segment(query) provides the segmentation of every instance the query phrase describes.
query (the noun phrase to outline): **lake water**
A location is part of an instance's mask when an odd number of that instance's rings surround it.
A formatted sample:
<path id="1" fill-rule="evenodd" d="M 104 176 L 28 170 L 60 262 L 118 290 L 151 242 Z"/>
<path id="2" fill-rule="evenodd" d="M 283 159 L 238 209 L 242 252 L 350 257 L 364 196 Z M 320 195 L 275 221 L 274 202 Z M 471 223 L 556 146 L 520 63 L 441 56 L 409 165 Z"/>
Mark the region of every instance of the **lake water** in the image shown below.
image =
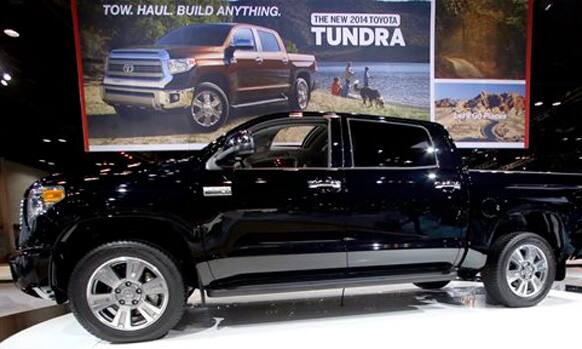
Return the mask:
<path id="1" fill-rule="evenodd" d="M 429 108 L 430 104 L 430 65 L 425 63 L 398 63 L 352 62 L 352 68 L 355 74 L 353 81 L 359 80 L 360 86 L 363 86 L 363 77 L 365 65 L 369 67 L 372 78 L 370 87 L 378 89 L 386 102 L 391 102 L 411 106 Z M 319 67 L 319 71 L 315 74 L 315 78 L 318 88 L 329 91 L 334 76 L 339 76 L 343 87 L 343 72 L 345 68 L 346 62 L 318 62 Z M 351 87 L 350 94 L 356 94 Z"/>

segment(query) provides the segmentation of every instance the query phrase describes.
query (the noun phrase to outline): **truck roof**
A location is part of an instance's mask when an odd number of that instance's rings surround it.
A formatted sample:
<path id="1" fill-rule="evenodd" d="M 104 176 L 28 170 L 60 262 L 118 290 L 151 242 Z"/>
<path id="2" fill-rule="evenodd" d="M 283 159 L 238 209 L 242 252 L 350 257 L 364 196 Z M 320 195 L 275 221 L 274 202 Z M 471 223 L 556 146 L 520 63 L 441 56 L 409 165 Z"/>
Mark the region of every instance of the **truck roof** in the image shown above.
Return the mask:
<path id="1" fill-rule="evenodd" d="M 380 120 L 422 126 L 428 129 L 444 129 L 443 125 L 429 121 L 412 119 L 388 116 L 352 113 L 333 112 L 331 111 L 326 112 L 322 111 L 314 112 L 316 111 L 304 111 L 302 112 L 276 113 L 258 117 L 235 128 L 235 129 L 247 127 L 264 121 L 288 117 L 292 119 L 296 118 L 299 120 L 303 117 L 327 117 L 334 116 L 345 118 L 355 118 L 371 120 Z"/>
<path id="2" fill-rule="evenodd" d="M 220 23 L 202 23 L 190 24 L 182 27 L 198 27 L 205 26 L 209 27 L 216 26 L 229 27 L 244 26 L 248 26 L 256 28 L 264 29 L 270 31 L 274 31 L 273 29 L 254 24 L 244 23 L 218 22 Z"/>

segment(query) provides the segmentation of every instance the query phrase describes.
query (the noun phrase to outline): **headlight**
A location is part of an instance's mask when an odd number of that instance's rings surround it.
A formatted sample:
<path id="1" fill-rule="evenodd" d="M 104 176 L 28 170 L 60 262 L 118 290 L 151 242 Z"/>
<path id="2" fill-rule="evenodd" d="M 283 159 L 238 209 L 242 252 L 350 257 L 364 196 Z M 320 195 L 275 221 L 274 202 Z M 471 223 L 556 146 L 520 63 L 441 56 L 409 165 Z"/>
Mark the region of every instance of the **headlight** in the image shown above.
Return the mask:
<path id="1" fill-rule="evenodd" d="M 46 212 L 46 210 L 58 202 L 65 198 L 65 189 L 61 186 L 43 186 L 36 183 L 30 190 L 27 200 L 26 215 L 28 227 L 30 227 L 35 219 L 40 215 Z"/>
<path id="2" fill-rule="evenodd" d="M 196 63 L 194 58 L 187 58 L 183 59 L 172 59 L 168 60 L 168 67 L 169 71 L 171 74 L 175 74 L 182 73 L 188 71 L 194 67 Z"/>

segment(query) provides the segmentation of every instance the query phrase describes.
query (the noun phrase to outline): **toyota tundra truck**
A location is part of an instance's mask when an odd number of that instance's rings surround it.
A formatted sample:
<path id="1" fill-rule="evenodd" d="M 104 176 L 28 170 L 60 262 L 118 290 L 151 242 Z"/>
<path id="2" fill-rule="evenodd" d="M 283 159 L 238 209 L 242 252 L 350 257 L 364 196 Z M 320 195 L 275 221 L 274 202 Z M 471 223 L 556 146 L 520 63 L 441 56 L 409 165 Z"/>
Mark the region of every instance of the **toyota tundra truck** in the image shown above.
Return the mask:
<path id="1" fill-rule="evenodd" d="M 88 331 L 110 342 L 127 342 L 160 338 L 181 320 L 188 295 L 196 289 L 204 296 L 218 297 L 412 282 L 424 289 L 444 288 L 452 280 L 482 281 L 491 301 L 510 307 L 531 307 L 544 299 L 555 281 L 565 278 L 566 260 L 580 256 L 582 228 L 582 174 L 466 170 L 448 133 L 441 125 L 430 122 L 351 114 L 307 112 L 260 117 L 240 125 L 188 158 L 161 163 L 117 168 L 107 172 L 51 175 L 33 184 L 25 193 L 17 253 L 11 260 L 12 273 L 19 287 L 30 294 L 70 303 L 73 313 Z"/>
<path id="2" fill-rule="evenodd" d="M 185 112 L 200 132 L 211 132 L 221 127 L 227 120 L 233 109 L 276 103 L 288 103 L 291 110 L 304 110 L 308 105 L 312 88 L 312 74 L 316 69 L 316 61 L 313 55 L 287 53 L 283 40 L 276 31 L 255 25 L 229 23 L 195 24 L 178 28 L 161 37 L 153 46 L 118 49 L 112 50 L 107 58 L 106 67 L 102 88 L 102 100 L 112 106 L 120 116 L 138 116 L 141 110 L 179 110 Z"/>

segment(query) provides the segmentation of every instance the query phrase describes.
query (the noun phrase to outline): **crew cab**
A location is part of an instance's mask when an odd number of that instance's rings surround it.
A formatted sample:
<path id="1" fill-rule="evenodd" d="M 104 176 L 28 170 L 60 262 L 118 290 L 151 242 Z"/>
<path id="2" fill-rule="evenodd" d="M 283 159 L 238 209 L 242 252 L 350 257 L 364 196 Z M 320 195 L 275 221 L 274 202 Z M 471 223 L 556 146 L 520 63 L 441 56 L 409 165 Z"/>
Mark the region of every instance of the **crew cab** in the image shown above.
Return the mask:
<path id="1" fill-rule="evenodd" d="M 17 285 L 29 294 L 52 298 L 61 303 L 68 300 L 76 317 L 88 331 L 108 341 L 123 342 L 156 339 L 168 332 L 182 316 L 187 296 L 196 288 L 205 296 L 216 297 L 411 282 L 426 290 L 445 287 L 450 280 L 483 280 L 490 299 L 510 307 L 534 306 L 548 294 L 553 281 L 565 278 L 565 261 L 580 255 L 582 218 L 582 175 L 525 172 L 471 171 L 464 168 L 454 144 L 443 126 L 431 122 L 352 114 L 303 112 L 260 117 L 238 126 L 190 157 L 161 163 L 120 168 L 107 172 L 49 176 L 33 184 L 25 194 L 17 254 L 10 261 Z"/>
<path id="2" fill-rule="evenodd" d="M 229 23 L 195 24 L 178 28 L 163 36 L 152 46 L 113 49 L 108 56 L 102 88 L 103 101 L 113 107 L 120 116 L 138 116 L 141 110 L 181 110 L 190 118 L 200 132 L 209 132 L 218 129 L 226 122 L 232 109 L 268 104 L 288 102 L 290 110 L 304 110 L 308 105 L 313 82 L 312 75 L 316 68 L 315 56 L 287 52 L 283 41 L 276 31 L 255 25 Z"/>

